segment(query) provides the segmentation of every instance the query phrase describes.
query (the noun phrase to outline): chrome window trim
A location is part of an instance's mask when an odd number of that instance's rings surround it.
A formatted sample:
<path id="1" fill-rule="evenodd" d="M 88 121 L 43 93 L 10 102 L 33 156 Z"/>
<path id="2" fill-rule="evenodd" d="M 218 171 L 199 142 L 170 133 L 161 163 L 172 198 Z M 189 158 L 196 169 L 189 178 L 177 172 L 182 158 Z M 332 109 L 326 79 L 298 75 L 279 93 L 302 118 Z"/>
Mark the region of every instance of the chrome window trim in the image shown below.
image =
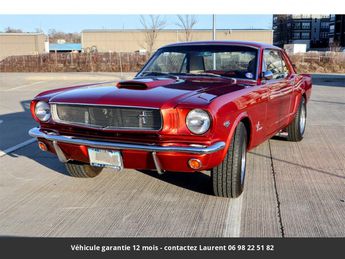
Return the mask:
<path id="1" fill-rule="evenodd" d="M 283 61 L 283 59 L 282 55 L 281 50 L 274 48 L 265 48 L 264 47 L 262 56 L 261 69 L 263 73 L 264 57 L 264 55 L 266 50 L 273 51 L 271 50 L 276 51 L 277 51 L 279 56 Z M 264 83 L 274 83 L 288 79 L 287 78 L 286 76 L 285 78 L 281 78 L 268 80 L 264 80 Z M 285 60 L 284 61 L 285 63 Z"/>
<path id="2" fill-rule="evenodd" d="M 196 45 L 191 44 L 189 45 L 169 45 L 158 49 L 150 58 L 142 68 L 135 76 L 135 78 L 140 77 L 141 77 L 142 72 L 151 64 L 154 58 L 157 54 L 159 52 L 160 52 L 165 49 L 171 48 L 175 48 L 181 46 L 181 47 L 186 46 L 210 46 L 211 45 L 210 44 L 194 44 Z M 231 46 L 252 48 L 252 49 L 257 50 L 257 61 L 256 74 L 255 81 L 256 81 L 260 78 L 259 76 L 259 72 L 260 60 L 259 62 L 260 57 L 260 53 L 261 47 L 251 46 L 253 45 L 241 44 L 223 44 L 213 43 L 215 44 L 211 44 L 213 46 L 227 46 L 231 47 Z M 244 78 L 240 78 L 243 80 L 244 80 Z"/>

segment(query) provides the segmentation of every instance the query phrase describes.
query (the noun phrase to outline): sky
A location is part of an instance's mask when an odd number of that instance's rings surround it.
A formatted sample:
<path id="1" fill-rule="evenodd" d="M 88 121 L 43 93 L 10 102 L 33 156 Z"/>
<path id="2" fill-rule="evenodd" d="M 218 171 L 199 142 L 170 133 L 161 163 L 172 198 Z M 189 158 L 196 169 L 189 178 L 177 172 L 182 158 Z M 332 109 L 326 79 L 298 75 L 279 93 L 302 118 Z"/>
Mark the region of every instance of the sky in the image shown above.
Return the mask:
<path id="1" fill-rule="evenodd" d="M 47 33 L 49 29 L 54 29 L 58 31 L 69 32 L 79 32 L 85 29 L 141 29 L 140 15 L 0 15 L 0 31 L 4 31 L 8 27 L 20 29 L 26 32 L 33 32 L 38 28 Z M 216 28 L 221 29 L 272 29 L 272 15 L 216 15 Z M 195 15 L 198 22 L 194 28 L 199 29 L 208 29 L 212 28 L 212 15 Z M 162 15 L 167 23 L 165 27 L 167 29 L 173 29 L 177 28 L 177 19 L 176 15 Z"/>

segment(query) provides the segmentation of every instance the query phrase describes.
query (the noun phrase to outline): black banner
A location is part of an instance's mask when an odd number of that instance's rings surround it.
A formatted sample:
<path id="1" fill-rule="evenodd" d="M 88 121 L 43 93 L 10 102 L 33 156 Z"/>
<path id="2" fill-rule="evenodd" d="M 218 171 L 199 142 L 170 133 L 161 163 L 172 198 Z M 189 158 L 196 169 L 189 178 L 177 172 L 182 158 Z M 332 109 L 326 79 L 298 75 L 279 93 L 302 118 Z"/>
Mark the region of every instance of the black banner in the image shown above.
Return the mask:
<path id="1" fill-rule="evenodd" d="M 339 255 L 344 254 L 344 239 L 340 238 L 228 238 L 24 238 L 2 237 L 0 240 L 0 250 L 3 258 L 49 258 L 53 257 L 68 258 L 103 257 L 107 258 L 138 257 L 146 256 L 151 258 L 182 257 L 186 256 L 190 257 L 217 256 L 217 258 L 228 258 L 234 256 L 237 258 L 259 257 L 266 258 L 276 258 L 279 256 L 287 256 L 295 258 L 305 255 L 309 258 L 328 258 L 331 254 L 335 259 Z"/>

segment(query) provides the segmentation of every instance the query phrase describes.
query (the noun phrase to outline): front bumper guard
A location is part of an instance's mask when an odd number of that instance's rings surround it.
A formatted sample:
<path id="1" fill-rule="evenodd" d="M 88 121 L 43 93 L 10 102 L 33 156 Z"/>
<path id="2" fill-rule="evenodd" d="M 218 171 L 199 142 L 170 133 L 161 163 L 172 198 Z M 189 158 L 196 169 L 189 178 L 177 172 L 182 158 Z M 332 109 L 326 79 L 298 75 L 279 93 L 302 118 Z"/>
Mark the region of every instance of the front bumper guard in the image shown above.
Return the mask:
<path id="1" fill-rule="evenodd" d="M 44 132 L 36 127 L 29 130 L 29 135 L 35 138 L 40 138 L 48 140 L 53 142 L 54 147 L 58 157 L 61 162 L 68 162 L 63 152 L 58 145 L 59 142 L 78 145 L 82 145 L 95 148 L 105 149 L 109 148 L 109 149 L 132 150 L 151 152 L 152 154 L 154 163 L 158 173 L 163 173 L 156 153 L 161 152 L 174 152 L 194 154 L 209 154 L 225 149 L 225 142 L 220 141 L 213 144 L 209 146 L 163 146 L 143 144 L 136 144 L 126 143 L 112 142 L 93 140 L 86 139 L 73 137 L 72 136 L 58 135 L 53 132 Z"/>

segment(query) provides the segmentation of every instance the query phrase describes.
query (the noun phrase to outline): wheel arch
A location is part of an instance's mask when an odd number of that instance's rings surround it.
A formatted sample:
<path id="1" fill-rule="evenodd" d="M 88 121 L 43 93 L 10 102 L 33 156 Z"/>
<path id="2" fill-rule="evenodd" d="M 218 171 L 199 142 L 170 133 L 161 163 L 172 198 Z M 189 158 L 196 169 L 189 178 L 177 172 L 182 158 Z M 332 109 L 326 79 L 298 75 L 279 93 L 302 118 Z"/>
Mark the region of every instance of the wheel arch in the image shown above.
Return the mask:
<path id="1" fill-rule="evenodd" d="M 247 134 L 247 143 L 250 135 L 251 129 L 251 123 L 250 119 L 246 113 L 242 113 L 236 118 L 232 124 L 227 142 L 227 146 L 225 150 L 225 156 L 220 164 L 211 170 L 211 174 L 213 186 L 213 190 L 216 196 L 232 198 L 237 198 L 243 191 L 245 174 L 246 166 L 245 168 L 246 162 L 245 158 L 247 149 L 242 144 L 246 144 L 243 139 L 245 130 Z"/>
<path id="2" fill-rule="evenodd" d="M 306 91 L 302 91 L 299 95 L 297 95 L 293 104 L 293 108 L 292 112 L 293 116 L 292 115 L 291 120 L 295 117 L 295 113 L 296 114 L 299 107 L 300 103 L 302 99 L 302 97 L 303 99 L 304 97 L 306 104 L 308 100 L 307 97 Z"/>
<path id="3" fill-rule="evenodd" d="M 306 99 L 305 100 L 306 103 L 307 101 L 307 96 L 305 90 L 302 94 L 302 98 Z"/>
<path id="4" fill-rule="evenodd" d="M 252 126 L 251 121 L 249 117 L 243 117 L 240 122 L 242 122 L 244 125 L 246 129 L 247 135 L 247 147 L 249 146 L 251 142 L 251 138 Z"/>
<path id="5" fill-rule="evenodd" d="M 232 124 L 232 126 L 227 139 L 226 142 L 226 146 L 224 149 L 223 158 L 225 156 L 231 142 L 231 140 L 239 123 L 241 122 L 244 124 L 247 134 L 247 149 L 251 146 L 252 140 L 252 123 L 250 118 L 247 113 L 248 112 L 244 112 L 237 116 L 237 117 Z"/>

